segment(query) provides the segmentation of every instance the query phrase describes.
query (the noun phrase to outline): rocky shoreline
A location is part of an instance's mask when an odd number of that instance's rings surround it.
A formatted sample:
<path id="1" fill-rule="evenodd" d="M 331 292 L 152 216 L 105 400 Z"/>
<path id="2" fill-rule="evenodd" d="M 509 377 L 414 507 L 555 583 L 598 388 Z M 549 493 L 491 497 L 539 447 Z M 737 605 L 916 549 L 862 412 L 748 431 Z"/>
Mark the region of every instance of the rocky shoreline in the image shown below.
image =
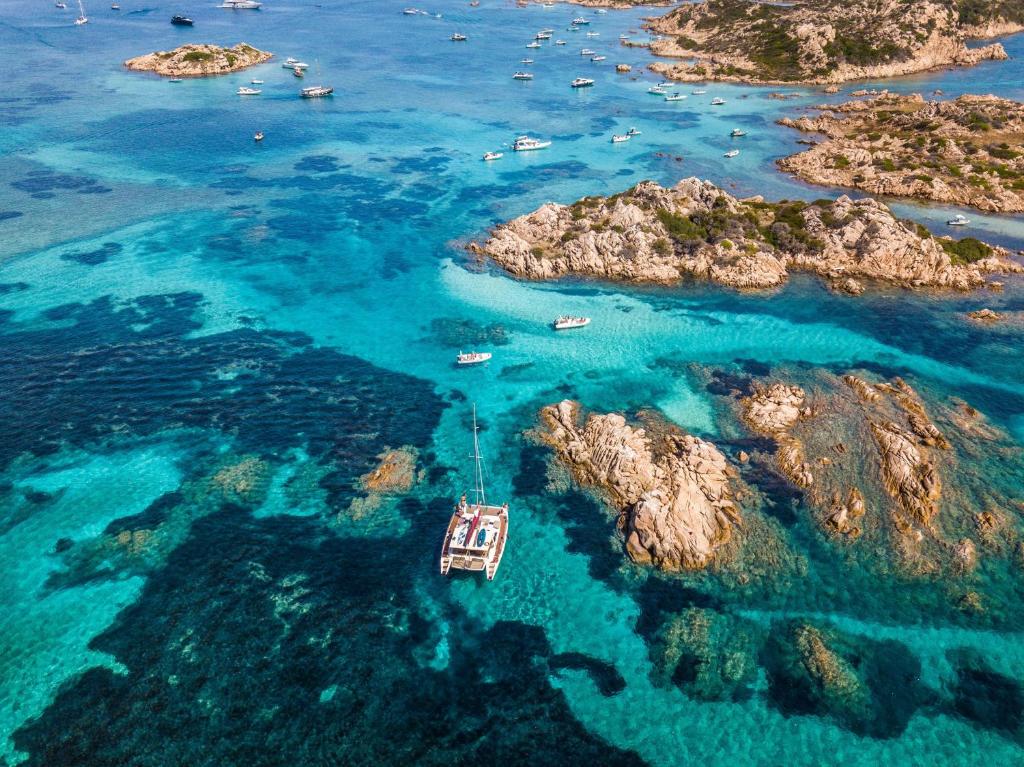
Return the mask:
<path id="1" fill-rule="evenodd" d="M 884 92 L 868 99 L 815 108 L 822 111 L 817 117 L 783 118 L 778 124 L 825 135 L 826 139 L 808 150 L 779 160 L 779 167 L 810 183 L 857 188 L 874 194 L 917 198 L 971 206 L 988 211 L 1013 214 L 1024 210 L 1024 104 L 993 96 L 964 95 L 950 101 L 927 101 L 920 94 L 902 95 Z"/>
<path id="2" fill-rule="evenodd" d="M 1024 266 L 1010 259 L 1006 250 L 969 239 L 959 241 L 933 237 L 925 228 L 898 220 L 885 205 L 871 199 L 853 200 L 842 195 L 838 200 L 765 202 L 761 197 L 739 200 L 707 181 L 689 177 L 670 189 L 649 181 L 609 198 L 589 197 L 567 206 L 549 202 L 534 212 L 496 227 L 482 246 L 471 242 L 470 251 L 490 258 L 515 277 L 542 281 L 569 275 L 606 280 L 673 285 L 686 280 L 701 280 L 739 289 L 764 289 L 783 285 L 791 272 L 807 272 L 820 276 L 834 289 L 857 295 L 873 283 L 916 289 L 931 288 L 967 290 L 984 285 L 988 274 L 1024 272 Z"/>
<path id="3" fill-rule="evenodd" d="M 791 4 L 749 3 L 744 0 L 707 0 L 683 5 L 649 23 L 650 30 L 661 37 L 650 46 L 653 53 L 662 57 L 689 60 L 678 64 L 659 62 L 649 68 L 666 78 L 684 81 L 728 81 L 761 84 L 834 84 L 858 79 L 891 77 L 956 66 L 972 66 L 982 61 L 1008 58 L 999 42 L 970 49 L 965 42 L 973 38 L 1024 31 L 1024 24 L 993 15 L 973 17 L 968 25 L 952 4 L 932 0 L 916 3 L 873 3 L 868 0 L 853 0 L 840 4 L 819 0 Z"/>
<path id="4" fill-rule="evenodd" d="M 124 65 L 128 70 L 152 72 L 161 76 L 174 77 L 202 77 L 226 74 L 242 70 L 268 61 L 273 55 L 242 42 L 232 47 L 225 47 L 209 44 L 192 44 L 184 45 L 171 51 L 160 51 L 133 58 L 125 61 Z"/>

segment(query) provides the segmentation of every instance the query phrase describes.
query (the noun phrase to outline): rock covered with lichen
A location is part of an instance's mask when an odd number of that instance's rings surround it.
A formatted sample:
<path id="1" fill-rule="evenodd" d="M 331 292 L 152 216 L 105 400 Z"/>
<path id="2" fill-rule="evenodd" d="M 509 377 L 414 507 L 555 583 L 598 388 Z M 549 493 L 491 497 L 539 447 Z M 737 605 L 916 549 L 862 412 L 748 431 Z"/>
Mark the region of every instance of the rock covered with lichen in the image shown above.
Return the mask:
<path id="1" fill-rule="evenodd" d="M 230 47 L 224 47 L 211 44 L 187 44 L 170 51 L 159 51 L 126 60 L 123 65 L 129 70 L 153 72 L 158 75 L 172 77 L 203 77 L 231 73 L 268 61 L 272 57 L 271 53 L 260 50 L 246 43 L 242 42 Z"/>

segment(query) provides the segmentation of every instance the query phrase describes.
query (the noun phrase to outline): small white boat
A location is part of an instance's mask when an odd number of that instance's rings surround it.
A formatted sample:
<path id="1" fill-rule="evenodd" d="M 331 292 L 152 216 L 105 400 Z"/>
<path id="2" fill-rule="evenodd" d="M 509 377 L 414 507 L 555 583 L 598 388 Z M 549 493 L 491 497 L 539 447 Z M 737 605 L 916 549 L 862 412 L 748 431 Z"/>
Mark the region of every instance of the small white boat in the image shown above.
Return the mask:
<path id="1" fill-rule="evenodd" d="M 710 104 L 714 106 L 722 105 L 726 103 L 725 100 L 719 97 L 716 97 L 711 100 Z"/>
<path id="2" fill-rule="evenodd" d="M 706 95 L 707 91 L 703 89 L 696 89 L 692 91 L 691 92 L 692 95 Z"/>
<path id="3" fill-rule="evenodd" d="M 623 143 L 628 141 L 633 137 L 628 134 L 613 134 L 611 139 L 611 143 Z"/>
<path id="4" fill-rule="evenodd" d="M 263 140 L 264 138 L 264 133 L 261 131 L 257 131 L 254 135 L 254 141 L 259 142 Z"/>
<path id="5" fill-rule="evenodd" d="M 261 7 L 261 3 L 254 0 L 225 0 L 218 8 L 238 10 L 241 9 L 246 9 L 257 10 Z"/>
<path id="6" fill-rule="evenodd" d="M 598 56 L 593 56 L 591 59 L 592 62 L 600 62 L 606 60 L 607 57 L 603 55 L 596 55 Z"/>
<path id="7" fill-rule="evenodd" d="M 260 85 L 264 84 L 264 80 L 260 79 L 252 79 L 250 83 L 256 85 Z"/>
<path id="8" fill-rule="evenodd" d="M 630 36 L 625 34 L 621 34 L 619 37 L 620 41 L 625 41 L 630 39 Z"/>
<path id="9" fill-rule="evenodd" d="M 56 4 L 55 2 L 55 7 L 59 9 L 66 9 L 67 7 L 66 3 L 62 2 L 61 0 L 57 0 Z"/>
<path id="10" fill-rule="evenodd" d="M 80 12 L 79 16 L 75 19 L 75 25 L 83 25 L 88 23 L 88 19 L 86 15 L 82 0 L 78 0 L 78 3 Z"/>
<path id="11" fill-rule="evenodd" d="M 575 79 L 571 82 L 571 88 L 578 88 L 589 87 L 594 85 L 594 80 L 592 79 L 579 77 Z"/>
<path id="12" fill-rule="evenodd" d="M 671 81 L 662 81 L 657 84 L 657 87 L 664 88 L 668 88 L 672 87 L 675 83 Z"/>
<path id="13" fill-rule="evenodd" d="M 591 320 L 589 317 L 585 317 L 567 316 L 563 315 L 558 317 L 553 323 L 554 330 L 561 330 L 579 328 L 590 324 Z"/>
<path id="14" fill-rule="evenodd" d="M 595 10 L 595 13 L 598 14 L 603 15 L 607 13 L 607 9 L 598 8 L 600 9 Z"/>
<path id="15" fill-rule="evenodd" d="M 261 89 L 253 88 L 243 86 L 239 87 L 236 93 L 240 96 L 252 96 L 261 94 Z"/>
<path id="16" fill-rule="evenodd" d="M 552 145 L 552 141 L 542 141 L 525 135 L 517 137 L 513 143 L 512 148 L 515 151 L 528 151 L 544 149 Z"/>
<path id="17" fill-rule="evenodd" d="M 565 40 L 559 39 L 557 39 L 555 44 L 559 46 L 563 46 L 567 44 Z"/>
<path id="18" fill-rule="evenodd" d="M 730 134 L 731 137 L 742 137 L 748 134 L 744 131 L 735 127 Z"/>
<path id="19" fill-rule="evenodd" d="M 637 136 L 642 134 L 638 129 L 634 127 L 630 127 L 625 135 L 632 136 Z"/>
<path id="20" fill-rule="evenodd" d="M 484 363 L 492 358 L 492 354 L 485 352 L 474 352 L 464 353 L 460 352 L 457 356 L 457 365 L 472 365 Z"/>
<path id="21" fill-rule="evenodd" d="M 332 95 L 334 91 L 333 87 L 319 85 L 315 86 L 306 87 L 301 90 L 301 98 L 318 98 Z"/>
<path id="22" fill-rule="evenodd" d="M 482 159 L 485 161 L 491 161 L 499 159 L 503 157 L 503 153 L 499 152 L 488 151 L 483 155 Z"/>
<path id="23" fill-rule="evenodd" d="M 580 52 L 580 56 L 592 56 L 596 54 L 596 51 L 592 50 L 588 48 L 583 48 Z"/>
<path id="24" fill-rule="evenodd" d="M 527 44 L 525 47 L 529 49 L 537 49 L 542 47 L 540 43 L 535 41 L 532 42 Z"/>
<path id="25" fill-rule="evenodd" d="M 964 226 L 969 224 L 970 220 L 961 214 L 957 214 L 951 219 L 946 222 L 948 226 Z"/>
<path id="26" fill-rule="evenodd" d="M 120 5 L 116 3 L 112 3 L 111 6 L 111 10 L 119 11 L 122 7 Z"/>
<path id="27" fill-rule="evenodd" d="M 174 83 L 178 83 L 183 82 L 183 78 L 172 78 L 167 82 Z"/>
<path id="28" fill-rule="evenodd" d="M 513 79 L 526 81 L 534 79 L 534 74 L 528 72 L 518 71 L 513 74 Z"/>
<path id="29" fill-rule="evenodd" d="M 577 26 L 590 24 L 590 20 L 583 17 L 577 17 L 572 20 L 572 24 Z"/>
<path id="30" fill-rule="evenodd" d="M 737 156 L 741 153 L 739 149 L 733 149 L 724 153 L 724 157 L 728 158 L 732 158 Z"/>
<path id="31" fill-rule="evenodd" d="M 663 96 L 667 94 L 664 88 L 657 86 L 652 86 L 646 91 L 650 94 L 659 95 Z"/>
<path id="32" fill-rule="evenodd" d="M 534 36 L 537 41 L 550 39 L 552 35 L 546 32 L 539 32 Z"/>
<path id="33" fill-rule="evenodd" d="M 403 15 L 419 15 L 419 10 L 415 8 L 410 7 L 403 10 Z"/>
<path id="34" fill-rule="evenodd" d="M 453 33 L 450 37 L 450 41 L 466 41 L 469 39 L 466 35 L 459 33 Z"/>
<path id="35" fill-rule="evenodd" d="M 664 99 L 667 102 L 673 102 L 685 100 L 688 97 L 684 94 L 677 93 L 667 94 Z"/>
<path id="36" fill-rule="evenodd" d="M 599 37 L 601 33 L 589 31 L 585 33 L 587 37 Z"/>
<path id="37" fill-rule="evenodd" d="M 535 61 L 531 58 L 523 58 L 520 63 L 526 65 L 532 65 Z"/>
<path id="38" fill-rule="evenodd" d="M 305 69 L 309 68 L 309 64 L 292 58 L 288 58 L 282 64 L 283 68 L 295 70 L 296 69 Z"/>

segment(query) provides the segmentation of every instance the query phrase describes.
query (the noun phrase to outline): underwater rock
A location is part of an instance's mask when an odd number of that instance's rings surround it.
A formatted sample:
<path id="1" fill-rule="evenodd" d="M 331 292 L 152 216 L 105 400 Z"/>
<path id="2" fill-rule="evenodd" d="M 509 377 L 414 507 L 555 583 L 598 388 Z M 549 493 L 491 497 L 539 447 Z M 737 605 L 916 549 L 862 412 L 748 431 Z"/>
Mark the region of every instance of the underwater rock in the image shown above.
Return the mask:
<path id="1" fill-rule="evenodd" d="M 754 393 L 747 397 L 743 401 L 745 419 L 757 430 L 769 434 L 786 430 L 799 419 L 805 399 L 805 392 L 799 387 L 777 382 L 767 386 L 755 384 Z"/>
<path id="2" fill-rule="evenodd" d="M 729 539 L 732 527 L 742 522 L 734 502 L 732 483 L 736 476 L 723 454 L 711 443 L 670 428 L 652 440 L 643 429 L 630 427 L 619 414 L 590 415 L 581 429 L 579 422 L 579 404 L 567 400 L 541 410 L 541 418 L 546 427 L 541 437 L 573 472 L 580 484 L 600 488 L 620 512 L 619 526 L 625 534 L 627 554 L 638 564 L 653 564 L 665 570 L 698 569 L 709 565 L 716 549 Z"/>
<path id="3" fill-rule="evenodd" d="M 408 492 L 417 480 L 416 465 L 418 458 L 418 451 L 409 445 L 395 450 L 389 450 L 379 456 L 381 462 L 376 468 L 360 477 L 359 483 L 363 490 L 384 494 L 400 494 Z"/>
<path id="4" fill-rule="evenodd" d="M 962 648 L 947 653 L 956 672 L 955 682 L 951 686 L 950 708 L 955 715 L 967 720 L 976 726 L 1004 734 L 1020 742 L 1024 742 L 1024 685 L 1019 681 L 995 670 L 980 652 L 972 648 Z"/>
<path id="5" fill-rule="evenodd" d="M 1003 320 L 1003 315 L 988 308 L 983 308 L 983 309 L 972 311 L 966 315 L 971 319 L 982 323 L 993 324 Z"/>
<path id="6" fill-rule="evenodd" d="M 934 464 L 927 459 L 910 433 L 893 422 L 871 424 L 872 432 L 878 445 L 886 489 L 912 517 L 921 523 L 928 524 L 938 511 L 937 501 L 941 495 L 941 483 Z"/>

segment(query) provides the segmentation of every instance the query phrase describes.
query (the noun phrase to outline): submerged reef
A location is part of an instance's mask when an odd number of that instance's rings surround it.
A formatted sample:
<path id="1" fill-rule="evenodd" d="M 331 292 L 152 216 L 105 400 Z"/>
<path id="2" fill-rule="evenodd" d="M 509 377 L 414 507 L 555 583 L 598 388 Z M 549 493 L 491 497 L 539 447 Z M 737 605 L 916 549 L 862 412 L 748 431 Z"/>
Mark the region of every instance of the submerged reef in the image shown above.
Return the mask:
<path id="1" fill-rule="evenodd" d="M 570 275 L 625 282 L 675 284 L 687 279 L 707 281 L 740 289 L 763 289 L 783 285 L 791 272 L 808 272 L 822 277 L 834 288 L 854 295 L 864 292 L 864 280 L 909 288 L 973 289 L 984 284 L 986 273 L 1024 273 L 1024 266 L 1010 258 L 1005 249 L 980 243 L 976 255 L 960 256 L 966 242 L 934 238 L 927 231 L 898 220 L 885 205 L 871 199 L 853 200 L 845 195 L 836 200 L 767 202 L 760 198 L 738 199 L 706 181 L 690 177 L 667 189 L 653 182 L 643 182 L 625 192 L 609 197 L 587 197 L 569 206 L 549 203 L 531 213 L 496 227 L 483 246 L 471 243 L 470 250 L 490 258 L 516 277 L 543 281 Z"/>

